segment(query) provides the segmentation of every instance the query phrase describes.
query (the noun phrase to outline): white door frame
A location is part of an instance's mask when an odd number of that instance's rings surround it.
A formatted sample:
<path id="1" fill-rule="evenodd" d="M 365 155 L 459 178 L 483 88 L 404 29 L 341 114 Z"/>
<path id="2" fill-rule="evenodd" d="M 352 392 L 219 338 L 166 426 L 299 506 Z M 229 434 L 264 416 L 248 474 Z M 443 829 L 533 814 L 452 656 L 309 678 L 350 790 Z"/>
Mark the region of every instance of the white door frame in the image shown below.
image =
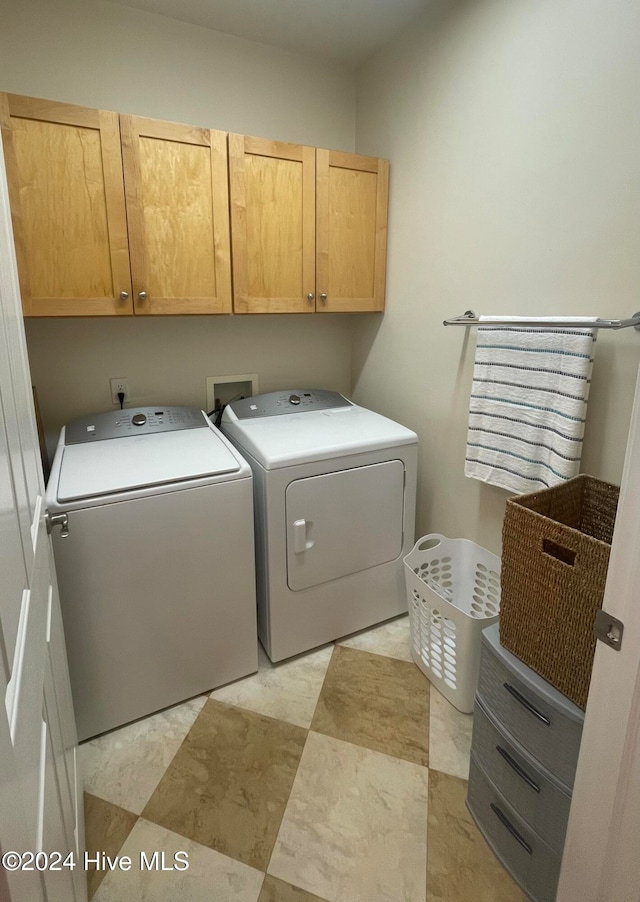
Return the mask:
<path id="1" fill-rule="evenodd" d="M 636 389 L 603 608 L 625 624 L 621 648 L 617 652 L 600 641 L 597 645 L 557 897 L 557 902 L 638 902 L 640 898 L 640 372 Z"/>

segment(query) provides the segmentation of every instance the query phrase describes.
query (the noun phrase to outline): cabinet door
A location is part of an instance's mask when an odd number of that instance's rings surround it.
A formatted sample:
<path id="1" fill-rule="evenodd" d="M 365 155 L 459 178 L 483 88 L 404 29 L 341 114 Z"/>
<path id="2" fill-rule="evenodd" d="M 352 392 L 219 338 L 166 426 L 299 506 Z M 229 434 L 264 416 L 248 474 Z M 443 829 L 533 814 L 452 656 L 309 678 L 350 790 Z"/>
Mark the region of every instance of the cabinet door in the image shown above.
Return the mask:
<path id="1" fill-rule="evenodd" d="M 122 315 L 132 313 L 131 288 L 118 117 L 113 113 L 4 93 L 0 98 L 0 114 L 4 141 L 23 308 L 26 316 Z"/>
<path id="2" fill-rule="evenodd" d="M 317 312 L 351 312 L 380 311 L 384 310 L 389 161 L 321 149 L 317 153 Z"/>
<path id="3" fill-rule="evenodd" d="M 236 313 L 302 313 L 315 311 L 315 149 L 310 147 L 236 135 L 229 135 L 231 210 L 234 278 L 234 309 Z"/>
<path id="4" fill-rule="evenodd" d="M 138 117 L 120 116 L 135 313 L 140 314 L 206 314 L 231 312 L 231 284 L 226 133 Z"/>

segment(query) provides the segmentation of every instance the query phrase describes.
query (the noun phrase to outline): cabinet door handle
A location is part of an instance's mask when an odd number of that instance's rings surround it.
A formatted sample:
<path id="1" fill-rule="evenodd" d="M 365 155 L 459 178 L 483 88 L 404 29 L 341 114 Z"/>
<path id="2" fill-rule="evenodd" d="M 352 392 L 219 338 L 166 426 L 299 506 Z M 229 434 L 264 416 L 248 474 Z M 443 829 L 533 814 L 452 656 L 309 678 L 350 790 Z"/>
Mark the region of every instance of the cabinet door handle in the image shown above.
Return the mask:
<path id="1" fill-rule="evenodd" d="M 129 298 L 129 293 L 126 291 L 121 291 L 120 294 L 120 300 L 125 301 Z"/>
<path id="2" fill-rule="evenodd" d="M 496 745 L 496 750 L 506 762 L 527 785 L 536 792 L 540 794 L 540 787 L 512 757 L 506 750 L 499 745 Z"/>
<path id="3" fill-rule="evenodd" d="M 496 804 L 490 802 L 490 807 L 503 825 L 516 840 L 525 850 L 530 856 L 533 852 L 533 848 L 526 841 L 512 824 L 506 816 Z"/>
<path id="4" fill-rule="evenodd" d="M 327 300 L 327 293 L 323 292 L 320 296 L 322 302 L 326 302 Z"/>
<path id="5" fill-rule="evenodd" d="M 146 300 L 148 295 L 146 291 L 140 291 L 138 295 L 138 297 L 140 301 L 144 301 Z"/>
<path id="6" fill-rule="evenodd" d="M 533 715 L 543 723 L 548 726 L 551 724 L 551 721 L 539 711 L 517 690 L 509 684 L 505 682 L 503 685 L 506 690 L 524 707 Z"/>

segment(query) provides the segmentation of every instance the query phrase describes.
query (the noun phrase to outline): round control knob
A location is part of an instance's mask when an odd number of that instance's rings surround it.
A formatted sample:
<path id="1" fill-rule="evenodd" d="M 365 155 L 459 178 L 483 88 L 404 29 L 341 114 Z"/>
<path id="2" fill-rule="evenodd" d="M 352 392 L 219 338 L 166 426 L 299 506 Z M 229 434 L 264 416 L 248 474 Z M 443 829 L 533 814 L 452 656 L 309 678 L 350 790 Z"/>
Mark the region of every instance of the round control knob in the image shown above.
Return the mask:
<path id="1" fill-rule="evenodd" d="M 147 416 L 142 413 L 138 413 L 132 416 L 132 424 L 136 426 L 141 426 L 145 424 L 147 420 Z"/>
<path id="2" fill-rule="evenodd" d="M 301 400 L 299 396 L 294 394 L 292 394 L 289 398 L 289 403 L 293 405 L 299 405 Z"/>

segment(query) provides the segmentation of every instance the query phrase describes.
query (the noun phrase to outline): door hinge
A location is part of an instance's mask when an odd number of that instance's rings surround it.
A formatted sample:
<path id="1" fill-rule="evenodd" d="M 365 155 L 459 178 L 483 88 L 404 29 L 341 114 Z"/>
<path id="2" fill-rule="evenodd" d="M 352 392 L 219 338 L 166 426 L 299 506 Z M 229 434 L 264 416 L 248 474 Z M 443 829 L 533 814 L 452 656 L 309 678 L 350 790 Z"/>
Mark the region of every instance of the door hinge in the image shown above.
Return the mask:
<path id="1" fill-rule="evenodd" d="M 597 611 L 594 628 L 595 637 L 618 652 L 621 647 L 624 626 L 623 622 L 614 617 L 605 611 L 601 609 Z"/>
<path id="2" fill-rule="evenodd" d="M 69 534 L 69 519 L 67 511 L 56 514 L 52 514 L 46 509 L 45 514 L 46 529 L 50 536 L 54 527 L 61 526 L 61 531 L 60 536 L 65 539 Z"/>

